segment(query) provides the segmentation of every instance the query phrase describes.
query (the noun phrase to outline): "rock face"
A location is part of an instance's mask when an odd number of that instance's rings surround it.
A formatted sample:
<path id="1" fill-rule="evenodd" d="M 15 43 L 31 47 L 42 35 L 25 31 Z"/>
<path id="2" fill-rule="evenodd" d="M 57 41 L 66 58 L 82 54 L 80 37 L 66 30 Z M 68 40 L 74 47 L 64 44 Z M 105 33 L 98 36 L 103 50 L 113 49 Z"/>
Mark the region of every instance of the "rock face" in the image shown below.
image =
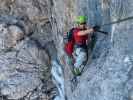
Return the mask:
<path id="1" fill-rule="evenodd" d="M 96 37 L 96 43 L 94 48 L 92 52 L 91 59 L 90 63 L 87 64 L 85 72 L 79 77 L 77 82 L 75 83 L 70 82 L 71 78 L 70 66 L 64 65 L 65 85 L 65 90 L 66 98 L 69 100 L 128 100 L 132 98 L 132 93 L 129 92 L 133 90 L 133 73 L 133 54 L 132 49 L 133 49 L 132 45 L 133 39 L 132 40 L 133 34 L 132 35 L 133 27 L 132 29 L 133 21 L 133 20 L 128 20 L 123 22 L 115 24 L 104 26 L 103 26 L 101 30 L 107 31 L 110 33 L 107 36 L 99 33 L 95 33 Z M 50 17 L 55 37 L 57 37 L 57 39 L 55 39 L 56 44 L 59 58 L 62 60 L 64 56 L 63 51 L 62 44 L 63 46 L 62 38 L 64 31 L 67 31 L 70 27 L 74 26 L 73 21 L 76 15 L 84 15 L 88 16 L 89 20 L 88 21 L 88 25 L 92 26 L 97 24 L 100 25 L 112 22 L 117 20 L 126 18 L 130 16 L 133 16 L 133 4 L 132 0 L 127 0 L 123 2 L 122 0 L 77 0 L 79 1 L 73 0 L 57 0 L 59 1 L 50 0 L 49 2 L 48 0 L 49 6 Z M 74 86 L 74 90 L 71 90 L 72 86 Z"/>
<path id="2" fill-rule="evenodd" d="M 121 0 L 0 0 L 0 100 L 49 100 L 54 99 L 55 95 L 58 97 L 54 100 L 132 100 L 133 94 L 133 49 L 132 45 L 133 41 L 132 36 L 133 38 L 132 30 L 133 32 L 133 20 L 128 20 L 120 23 L 104 26 L 100 29 L 109 32 L 108 36 L 100 33 L 95 33 L 96 41 L 93 50 L 90 55 L 90 58 L 81 77 L 78 77 L 76 81 L 71 79 L 73 76 L 70 70 L 70 66 L 67 62 L 66 56 L 63 50 L 63 33 L 67 31 L 72 27 L 75 26 L 74 20 L 77 15 L 84 15 L 88 16 L 88 25 L 92 26 L 97 24 L 101 25 L 112 22 L 117 20 L 126 18 L 133 15 L 133 0 L 127 0 L 125 1 Z M 56 89 L 52 82 L 50 73 L 51 67 L 51 59 L 53 67 L 52 75 L 54 75 L 54 82 L 58 89 L 59 93 L 57 95 Z"/>
<path id="3" fill-rule="evenodd" d="M 46 48 L 48 44 L 52 44 L 50 46 L 54 45 L 52 41 L 51 25 L 49 22 L 47 15 L 47 10 L 45 1 L 41 0 L 40 1 L 36 0 L 29 1 L 25 0 L 0 0 L 0 54 L 0 100 L 9 100 L 7 99 L 14 100 L 48 100 L 52 99 L 54 95 L 55 87 L 51 79 L 51 72 L 50 74 L 51 66 L 50 62 L 51 56 L 50 58 L 51 52 L 49 55 L 49 48 L 51 47 Z"/>

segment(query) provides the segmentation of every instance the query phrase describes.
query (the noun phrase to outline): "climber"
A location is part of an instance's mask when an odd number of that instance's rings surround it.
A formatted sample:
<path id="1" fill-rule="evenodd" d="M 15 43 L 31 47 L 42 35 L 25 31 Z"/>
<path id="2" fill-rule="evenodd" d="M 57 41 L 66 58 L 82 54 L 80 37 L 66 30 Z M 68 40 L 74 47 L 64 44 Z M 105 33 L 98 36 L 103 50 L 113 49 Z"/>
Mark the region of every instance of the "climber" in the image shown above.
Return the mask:
<path id="1" fill-rule="evenodd" d="M 72 71 L 74 75 L 78 76 L 81 75 L 82 70 L 85 65 L 87 61 L 87 57 L 88 59 L 87 54 L 88 56 L 87 51 L 88 53 L 87 49 L 87 45 L 90 41 L 91 40 L 91 36 L 93 33 L 94 32 L 98 30 L 99 30 L 100 27 L 99 26 L 95 26 L 92 28 L 91 28 L 86 25 L 87 21 L 87 17 L 85 16 L 78 16 L 76 19 L 77 26 L 76 28 L 72 28 L 72 30 L 68 33 L 72 35 L 68 37 L 70 38 L 69 40 L 65 46 L 65 50 L 67 53 L 67 54 L 71 56 L 74 55 L 74 59 L 75 59 L 73 66 L 74 65 L 73 71 Z"/>

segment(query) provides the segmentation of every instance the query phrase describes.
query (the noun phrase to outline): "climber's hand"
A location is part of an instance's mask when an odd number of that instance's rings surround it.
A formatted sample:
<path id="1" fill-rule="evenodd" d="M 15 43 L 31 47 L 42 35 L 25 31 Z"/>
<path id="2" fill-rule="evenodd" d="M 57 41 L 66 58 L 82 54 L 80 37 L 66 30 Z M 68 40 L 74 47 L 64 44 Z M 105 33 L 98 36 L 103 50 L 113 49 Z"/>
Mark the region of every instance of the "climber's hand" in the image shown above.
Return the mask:
<path id="1" fill-rule="evenodd" d="M 93 27 L 93 29 L 95 32 L 100 30 L 100 26 L 97 25 Z"/>

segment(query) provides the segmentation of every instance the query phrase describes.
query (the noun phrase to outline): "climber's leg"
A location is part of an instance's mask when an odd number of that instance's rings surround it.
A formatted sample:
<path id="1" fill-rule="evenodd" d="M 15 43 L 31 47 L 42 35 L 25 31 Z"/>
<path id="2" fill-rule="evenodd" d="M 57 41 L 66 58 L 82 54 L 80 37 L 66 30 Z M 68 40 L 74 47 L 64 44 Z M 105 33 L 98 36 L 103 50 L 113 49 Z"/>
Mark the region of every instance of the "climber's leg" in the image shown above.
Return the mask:
<path id="1" fill-rule="evenodd" d="M 75 51 L 75 56 L 76 54 L 75 58 L 74 69 L 75 74 L 80 75 L 83 67 L 84 67 L 85 63 L 86 61 L 87 63 L 87 53 L 85 49 L 81 48 L 76 48 Z"/>

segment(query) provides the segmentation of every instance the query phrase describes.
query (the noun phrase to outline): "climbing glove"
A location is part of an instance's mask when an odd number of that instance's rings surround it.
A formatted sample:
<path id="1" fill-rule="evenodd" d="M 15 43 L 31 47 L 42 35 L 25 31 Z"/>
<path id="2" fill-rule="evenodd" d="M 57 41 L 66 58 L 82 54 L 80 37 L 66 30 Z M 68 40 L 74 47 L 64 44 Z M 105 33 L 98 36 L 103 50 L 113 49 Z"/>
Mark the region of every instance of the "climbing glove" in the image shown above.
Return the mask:
<path id="1" fill-rule="evenodd" d="M 100 30 L 100 26 L 97 25 L 93 27 L 93 29 L 95 32 Z"/>

